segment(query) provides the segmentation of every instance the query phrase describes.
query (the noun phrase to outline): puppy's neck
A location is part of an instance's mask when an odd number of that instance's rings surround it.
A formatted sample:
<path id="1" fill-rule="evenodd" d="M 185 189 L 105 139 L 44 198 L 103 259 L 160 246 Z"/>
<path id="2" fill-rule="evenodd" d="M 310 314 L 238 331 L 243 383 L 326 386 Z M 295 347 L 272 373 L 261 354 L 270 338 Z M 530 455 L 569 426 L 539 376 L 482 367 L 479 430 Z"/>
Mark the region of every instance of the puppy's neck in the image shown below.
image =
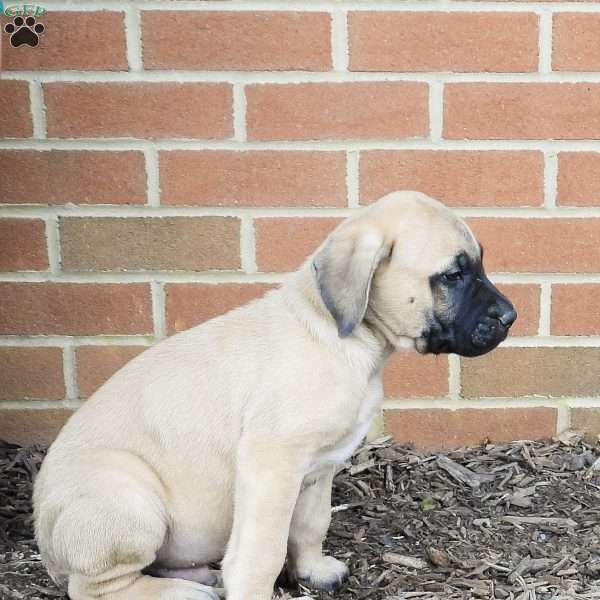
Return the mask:
<path id="1" fill-rule="evenodd" d="M 336 351 L 344 354 L 353 367 L 367 372 L 368 379 L 381 369 L 385 361 L 393 351 L 384 335 L 364 322 L 358 325 L 351 335 L 344 338 L 340 338 L 335 321 L 322 300 L 309 262 L 303 266 L 300 270 L 290 275 L 282 286 L 281 290 L 287 305 L 290 310 L 312 337 Z"/>

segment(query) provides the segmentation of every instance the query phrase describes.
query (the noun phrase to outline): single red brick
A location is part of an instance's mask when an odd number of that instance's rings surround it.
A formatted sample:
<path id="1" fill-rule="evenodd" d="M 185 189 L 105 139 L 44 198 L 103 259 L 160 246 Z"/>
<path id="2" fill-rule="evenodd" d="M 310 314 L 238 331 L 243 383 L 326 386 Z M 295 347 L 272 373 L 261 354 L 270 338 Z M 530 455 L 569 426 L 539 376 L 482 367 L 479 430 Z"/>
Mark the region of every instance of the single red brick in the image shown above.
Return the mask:
<path id="1" fill-rule="evenodd" d="M 345 154 L 340 152 L 283 151 L 166 151 L 160 153 L 160 173 L 162 202 L 168 204 L 250 206 L 346 206 L 346 163 Z"/>
<path id="2" fill-rule="evenodd" d="M 452 206 L 540 206 L 543 202 L 543 182 L 544 160 L 541 152 L 525 151 L 453 151 L 405 150 L 397 151 L 375 150 L 360 153 L 360 183 L 361 203 L 370 203 L 390 192 L 400 189 L 415 189 L 431 195 Z"/>
<path id="3" fill-rule="evenodd" d="M 60 230 L 62 265 L 65 270 L 91 271 L 96 270 L 177 270 L 240 269 L 240 220 L 232 217 L 207 216 L 203 217 L 93 218 L 61 218 Z"/>
<path id="4" fill-rule="evenodd" d="M 556 432 L 556 409 L 545 407 L 531 407 L 533 408 L 471 409 L 387 409 L 384 413 L 386 429 L 398 443 L 413 443 L 418 449 L 429 450 L 475 445 L 488 440 L 492 442 L 505 442 L 526 439 L 533 440 L 552 437 Z"/>
<path id="5" fill-rule="evenodd" d="M 44 221 L 37 219 L 0 219 L 0 270 L 7 271 L 27 271 L 44 270 L 48 268 L 48 261 Z"/>
<path id="6" fill-rule="evenodd" d="M 65 398 L 65 392 L 62 349 L 54 347 L 0 347 L 0 400 L 38 399 L 47 400 L 58 400 Z"/>
<path id="7" fill-rule="evenodd" d="M 232 85 L 219 83 L 70 83 L 57 82 L 44 84 L 44 93 L 47 109 L 48 137 L 80 138 L 93 137 L 120 137 L 159 138 L 163 137 L 188 138 L 227 138 L 233 134 L 232 111 Z"/>
<path id="8" fill-rule="evenodd" d="M 237 12 L 157 11 L 142 12 L 142 37 L 145 68 L 154 69 L 255 70 L 269 71 L 284 70 L 327 71 L 331 66 L 330 24 L 331 18 L 327 13 L 307 12 L 241 11 Z M 185 39 L 185 52 L 181 51 L 181 39 Z"/>
<path id="9" fill-rule="evenodd" d="M 600 284 L 553 284 L 551 295 L 551 334 L 556 335 L 581 336 L 600 335 L 600 311 L 598 311 L 598 300 L 600 292 Z"/>
<path id="10" fill-rule="evenodd" d="M 397 352 L 389 360 L 385 367 L 384 374 L 384 393 L 386 397 L 392 398 L 422 396 L 446 396 L 448 392 L 448 360 L 446 356 L 437 356 L 431 355 L 425 356 L 408 352 Z"/>
<path id="11" fill-rule="evenodd" d="M 450 71 L 457 72 L 474 71 L 513 72 L 536 71 L 538 64 L 538 16 L 532 13 L 468 12 L 373 12 L 362 11 L 349 13 L 349 38 L 350 70 L 355 71 Z"/>
<path id="12" fill-rule="evenodd" d="M 86 284 L 64 283 L 0 283 L 0 335 L 56 335 L 149 334 L 153 333 L 152 308 L 149 284 Z"/>
<path id="13" fill-rule="evenodd" d="M 146 202 L 146 176 L 143 153 L 135 151 L 71 151 L 53 150 L 47 151 L 25 150 L 2 150 L 0 154 L 0 163 L 10 176 L 0 178 L 0 202 L 7 203 L 65 204 L 67 203 L 88 204 L 141 204 Z"/>
<path id="14" fill-rule="evenodd" d="M 248 138 L 252 140 L 297 140 L 385 138 L 386 139 L 428 136 L 428 87 L 426 83 L 408 82 L 352 82 L 345 83 L 263 84 L 250 85 L 246 87 L 247 107 L 247 126 Z"/>
<path id="15" fill-rule="evenodd" d="M 327 236 L 342 220 L 331 218 L 262 218 L 255 220 L 256 254 L 256 260 L 259 271 L 268 272 L 285 272 L 297 269 L 304 261 L 324 240 Z"/>
<path id="16" fill-rule="evenodd" d="M 77 381 L 80 397 L 85 398 L 89 397 L 118 370 L 136 356 L 148 347 L 142 346 L 82 346 L 75 349 Z"/>
<path id="17" fill-rule="evenodd" d="M 600 386 L 600 348 L 572 347 L 534 347 L 532 348 L 501 348 L 479 358 L 461 358 L 461 373 L 462 395 L 469 398 L 486 397 L 505 397 L 534 396 L 556 397 L 596 395 Z"/>
<path id="18" fill-rule="evenodd" d="M 444 137 L 451 139 L 600 139 L 600 84 L 584 83 L 457 83 L 444 85 Z"/>
<path id="19" fill-rule="evenodd" d="M 0 412 L 0 439 L 10 443 L 18 444 L 26 447 L 37 443 L 47 447 L 55 439 L 63 425 L 74 412 L 69 409 L 5 409 Z"/>
<path id="20" fill-rule="evenodd" d="M 559 152 L 558 157 L 558 185 L 557 204 L 565 206 L 600 206 L 600 180 L 592 175 L 600 170 L 600 153 L 594 152 Z"/>
<path id="21" fill-rule="evenodd" d="M 33 133 L 33 128 L 30 104 L 29 89 L 28 82 L 24 81 L 10 80 L 0 80 L 0 137 L 11 138 L 17 138 L 30 137 Z"/>
<path id="22" fill-rule="evenodd" d="M 559 71 L 595 71 L 600 70 L 600 15 L 593 13 L 558 13 L 553 13 L 552 52 L 552 69 Z"/>
<path id="23" fill-rule="evenodd" d="M 25 46 L 15 48 L 10 45 L 10 36 L 2 35 L 3 69 L 8 70 L 64 70 L 68 69 L 87 70 L 127 70 L 127 63 L 123 12 L 105 11 L 51 11 L 38 18 L 38 22 L 44 25 L 45 29 L 39 37 L 39 45 L 32 52 Z"/>
<path id="24" fill-rule="evenodd" d="M 166 308 L 168 333 L 170 334 L 185 330 L 229 311 L 264 295 L 264 293 L 275 286 L 271 284 L 250 283 L 246 284 L 242 283 L 203 284 L 190 283 L 192 284 L 168 284 L 165 289 L 166 297 Z"/>
<path id="25" fill-rule="evenodd" d="M 468 219 L 475 234 L 485 249 L 485 262 L 487 270 L 491 272 L 548 272 L 567 273 L 571 272 L 596 273 L 600 262 L 600 246 L 597 242 L 600 237 L 600 218 L 581 219 L 487 218 Z"/>

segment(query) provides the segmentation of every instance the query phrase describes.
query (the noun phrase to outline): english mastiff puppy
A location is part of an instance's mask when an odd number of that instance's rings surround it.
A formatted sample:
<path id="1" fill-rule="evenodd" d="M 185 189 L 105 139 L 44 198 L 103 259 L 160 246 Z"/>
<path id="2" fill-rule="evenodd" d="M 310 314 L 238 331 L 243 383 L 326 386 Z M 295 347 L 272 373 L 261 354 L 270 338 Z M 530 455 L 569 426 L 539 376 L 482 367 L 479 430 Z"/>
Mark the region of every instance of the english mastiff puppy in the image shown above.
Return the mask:
<path id="1" fill-rule="evenodd" d="M 474 356 L 488 352 L 504 340 L 516 314 L 512 304 L 486 279 L 479 245 L 468 226 L 438 201 L 414 191 L 390 194 L 343 222 L 297 272 L 265 297 L 159 343 L 131 361 L 98 390 L 70 419 L 49 451 L 36 482 L 34 498 L 36 535 L 43 559 L 53 577 L 67 580 L 71 600 L 205 600 L 217 598 L 214 573 L 205 566 L 220 559 L 227 600 L 268 600 L 287 556 L 290 575 L 314 588 L 328 591 L 341 583 L 349 573 L 344 563 L 321 552 L 329 523 L 332 479 L 337 466 L 348 458 L 362 440 L 382 400 L 382 367 L 394 350 Z"/>

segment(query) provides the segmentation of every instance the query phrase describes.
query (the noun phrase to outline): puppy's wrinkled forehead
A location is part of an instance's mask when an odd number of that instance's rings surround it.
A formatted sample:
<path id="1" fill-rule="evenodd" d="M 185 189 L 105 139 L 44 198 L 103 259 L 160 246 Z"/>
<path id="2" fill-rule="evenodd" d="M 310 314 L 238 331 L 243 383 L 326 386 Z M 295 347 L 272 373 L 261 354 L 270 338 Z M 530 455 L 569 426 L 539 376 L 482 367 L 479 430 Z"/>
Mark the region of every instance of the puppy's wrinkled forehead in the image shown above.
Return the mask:
<path id="1" fill-rule="evenodd" d="M 480 246 L 467 224 L 440 202 L 418 192 L 400 192 L 391 194 L 372 206 L 369 216 L 384 233 L 387 242 L 394 245 L 394 254 L 397 260 L 405 262 L 407 266 L 418 266 L 431 273 L 440 272 L 450 267 L 459 255 L 466 255 L 474 262 L 478 262 L 481 258 Z"/>

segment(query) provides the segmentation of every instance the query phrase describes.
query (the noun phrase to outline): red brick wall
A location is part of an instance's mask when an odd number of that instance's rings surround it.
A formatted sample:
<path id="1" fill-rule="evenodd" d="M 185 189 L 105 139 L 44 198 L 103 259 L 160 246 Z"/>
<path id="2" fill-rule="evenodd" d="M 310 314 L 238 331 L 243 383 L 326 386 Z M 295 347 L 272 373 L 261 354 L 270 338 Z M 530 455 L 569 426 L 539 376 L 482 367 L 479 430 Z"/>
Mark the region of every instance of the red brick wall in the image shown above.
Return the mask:
<path id="1" fill-rule="evenodd" d="M 588 428 L 590 437 L 600 432 L 600 3 L 503 1 L 364 2 L 360 0 L 274 3 L 234 0 L 207 2 L 104 2 L 83 0 L 74 4 L 48 2 L 40 46 L 12 48 L 3 32 L 0 92 L 0 423 L 0 437 L 22 442 L 51 439 L 66 416 L 127 360 L 160 338 L 191 326 L 263 293 L 299 264 L 340 219 L 391 190 L 413 188 L 435 195 L 467 218 L 485 246 L 488 271 L 516 302 L 521 318 L 501 350 L 480 359 L 395 355 L 385 373 L 384 425 L 400 440 L 431 447 L 494 440 L 549 436 L 570 425 Z"/>

